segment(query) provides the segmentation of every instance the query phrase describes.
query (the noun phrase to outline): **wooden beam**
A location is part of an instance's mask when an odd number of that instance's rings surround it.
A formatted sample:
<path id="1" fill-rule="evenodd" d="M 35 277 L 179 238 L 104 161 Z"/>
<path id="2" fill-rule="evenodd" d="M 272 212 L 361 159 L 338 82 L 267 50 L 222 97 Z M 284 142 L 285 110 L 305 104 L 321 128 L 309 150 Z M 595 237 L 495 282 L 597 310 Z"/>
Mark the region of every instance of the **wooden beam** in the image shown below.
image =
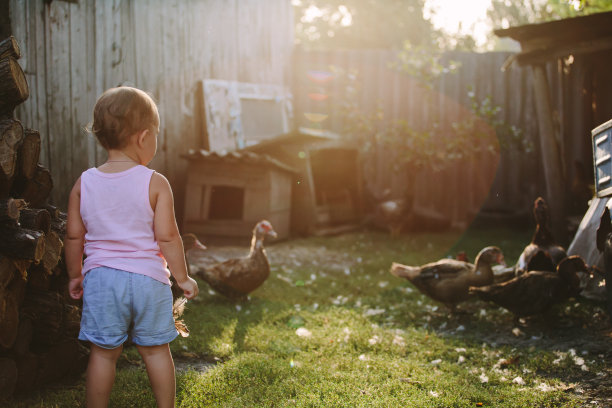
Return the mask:
<path id="1" fill-rule="evenodd" d="M 546 185 L 546 198 L 549 203 L 551 211 L 551 227 L 554 236 L 562 245 L 567 240 L 564 221 L 565 215 L 564 173 L 561 163 L 559 148 L 555 137 L 548 81 L 546 73 L 545 65 L 539 64 L 532 67 L 534 76 L 533 76 L 539 131 L 543 165 Z"/>
<path id="2" fill-rule="evenodd" d="M 570 55 L 577 55 L 608 50 L 612 50 L 612 35 L 600 38 L 548 47 L 536 47 L 532 48 L 526 43 L 520 45 L 524 51 L 515 56 L 519 65 L 534 65 L 548 62 L 552 60 Z"/>

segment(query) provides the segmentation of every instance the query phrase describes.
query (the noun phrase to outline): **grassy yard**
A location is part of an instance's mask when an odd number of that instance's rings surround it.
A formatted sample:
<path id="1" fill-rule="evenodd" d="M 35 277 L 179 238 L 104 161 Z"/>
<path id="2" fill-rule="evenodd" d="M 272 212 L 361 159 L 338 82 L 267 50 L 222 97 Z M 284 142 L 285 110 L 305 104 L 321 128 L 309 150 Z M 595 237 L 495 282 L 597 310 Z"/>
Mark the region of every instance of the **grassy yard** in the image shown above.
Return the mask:
<path id="1" fill-rule="evenodd" d="M 200 281 L 201 295 L 189 303 L 185 318 L 192 336 L 175 340 L 171 346 L 177 362 L 177 407 L 552 407 L 609 406 L 612 395 L 596 391 L 603 382 L 609 385 L 611 352 L 608 320 L 599 305 L 579 299 L 560 305 L 547 316 L 516 325 L 511 314 L 478 300 L 461 305 L 462 313 L 449 317 L 444 307 L 420 294 L 411 284 L 388 273 L 392 261 L 413 264 L 424 264 L 464 249 L 472 261 L 481 247 L 495 244 L 503 249 L 508 264 L 514 263 L 533 231 L 478 229 L 465 233 L 412 233 L 393 239 L 381 232 L 358 232 L 337 237 L 297 239 L 267 246 L 273 270 L 268 281 L 245 302 L 233 303 L 209 292 L 206 284 Z M 128 348 L 121 359 L 111 402 L 112 407 L 143 407 L 156 406 L 135 348 Z M 84 407 L 84 377 L 60 383 L 35 394 L 14 399 L 9 407 Z"/>

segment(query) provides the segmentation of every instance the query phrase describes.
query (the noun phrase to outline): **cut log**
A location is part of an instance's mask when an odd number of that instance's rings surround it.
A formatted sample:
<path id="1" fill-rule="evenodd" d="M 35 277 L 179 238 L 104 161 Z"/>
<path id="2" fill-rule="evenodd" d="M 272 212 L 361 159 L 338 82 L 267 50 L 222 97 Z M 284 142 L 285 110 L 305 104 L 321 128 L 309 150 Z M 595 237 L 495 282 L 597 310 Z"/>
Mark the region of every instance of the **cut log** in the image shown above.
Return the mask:
<path id="1" fill-rule="evenodd" d="M 49 234 L 51 226 L 51 217 L 49 213 L 46 209 L 35 208 L 26 208 L 21 211 L 19 217 L 19 221 L 20 225 L 24 228 L 41 231 L 47 235 Z"/>
<path id="2" fill-rule="evenodd" d="M 54 231 L 50 231 L 45 238 L 45 251 L 42 259 L 42 263 L 44 268 L 49 274 L 53 274 L 53 270 L 57 265 L 60 259 L 63 247 L 63 243 L 58 234 Z"/>
<path id="3" fill-rule="evenodd" d="M 18 161 L 17 166 L 20 177 L 27 180 L 32 179 L 35 173 L 40 157 L 41 141 L 40 134 L 38 131 L 30 129 L 25 129 L 24 134 L 23 141 L 18 151 Z"/>
<path id="4" fill-rule="evenodd" d="M 79 343 L 77 339 L 69 339 L 61 342 L 51 347 L 44 352 L 39 354 L 39 362 L 38 375 L 36 379 L 37 386 L 43 385 L 57 380 L 67 375 L 80 373 L 87 367 L 87 351 Z"/>
<path id="5" fill-rule="evenodd" d="M 43 257 L 45 249 L 45 245 L 44 234 L 41 232 L 22 228 L 10 227 L 6 227 L 0 235 L 0 254 L 11 257 L 20 259 L 31 260 L 38 263 Z"/>
<path id="6" fill-rule="evenodd" d="M 28 278 L 28 269 L 32 263 L 32 261 L 20 259 L 13 259 L 13 262 L 15 266 L 19 272 L 23 280 L 27 280 Z"/>
<path id="7" fill-rule="evenodd" d="M 22 317 L 31 319 L 33 328 L 32 343 L 38 347 L 55 344 L 62 338 L 63 330 L 63 301 L 59 293 L 36 290 L 32 288 L 28 288 L 26 299 L 22 307 Z"/>
<path id="8" fill-rule="evenodd" d="M 31 320 L 29 319 L 21 318 L 19 324 L 16 339 L 10 353 L 14 356 L 23 356 L 29 351 L 32 338 L 33 329 Z"/>
<path id="9" fill-rule="evenodd" d="M 4 222 L 8 221 L 15 222 L 19 220 L 21 212 L 21 210 L 25 208 L 26 204 L 24 200 L 11 198 L 10 197 L 5 199 L 0 199 L 0 222 Z"/>
<path id="10" fill-rule="evenodd" d="M 21 57 L 21 53 L 20 48 L 17 41 L 14 36 L 10 36 L 0 42 L 0 59 L 4 59 L 8 57 L 13 57 L 14 59 L 18 59 Z"/>
<path id="11" fill-rule="evenodd" d="M 12 359 L 8 358 L 0 358 L 0 397 L 10 397 L 14 392 L 16 386 L 18 373 L 17 368 L 16 362 Z"/>
<path id="12" fill-rule="evenodd" d="M 6 288 L 9 284 L 14 278 L 16 274 L 17 269 L 13 262 L 10 258 L 4 256 L 0 256 L 0 290 Z"/>
<path id="13" fill-rule="evenodd" d="M 60 239 L 64 240 L 66 232 L 67 218 L 67 217 L 66 213 L 60 212 L 58 217 L 52 220 L 51 225 L 51 229 L 57 233 L 59 235 Z"/>
<path id="14" fill-rule="evenodd" d="M 17 336 L 17 331 L 19 323 L 19 309 L 17 299 L 10 291 L 10 284 L 7 288 L 0 290 L 0 348 L 9 349 L 13 346 Z"/>
<path id="15" fill-rule="evenodd" d="M 27 271 L 28 287 L 30 289 L 42 291 L 48 291 L 50 287 L 51 282 L 49 281 L 51 280 L 50 276 L 41 263 L 40 264 L 31 266 Z"/>
<path id="16" fill-rule="evenodd" d="M 38 355 L 29 352 L 24 355 L 16 358 L 17 368 L 18 373 L 17 378 L 17 382 L 15 390 L 17 392 L 27 392 L 35 389 L 36 383 L 36 379 L 38 375 L 39 359 Z"/>
<path id="17" fill-rule="evenodd" d="M 7 288 L 8 293 L 9 291 L 9 296 L 11 296 L 15 299 L 18 309 L 22 304 L 24 300 L 27 286 L 27 281 L 19 276 L 13 279 Z"/>
<path id="18" fill-rule="evenodd" d="M 7 196 L 11 188 L 15 172 L 17 160 L 17 153 L 24 136 L 23 127 L 19 121 L 12 119 L 5 119 L 0 121 L 0 196 Z"/>
<path id="19" fill-rule="evenodd" d="M 25 101 L 29 95 L 29 90 L 26 78 L 22 69 L 16 60 L 11 57 L 0 59 L 0 116 L 10 116 L 16 106 Z"/>
<path id="20" fill-rule="evenodd" d="M 38 164 L 36 170 L 32 179 L 26 181 L 22 187 L 21 191 L 14 190 L 18 197 L 23 198 L 31 208 L 42 208 L 46 203 L 53 187 L 53 183 L 50 171 L 49 170 Z"/>
<path id="21" fill-rule="evenodd" d="M 60 211 L 57 207 L 50 204 L 47 204 L 42 207 L 42 208 L 46 209 L 49 213 L 52 219 L 55 219 L 59 217 L 60 215 Z"/>
<path id="22" fill-rule="evenodd" d="M 77 339 L 80 330 L 81 316 L 81 308 L 73 305 L 64 304 L 63 316 L 63 320 L 64 330 L 63 332 L 65 337 L 70 338 Z"/>

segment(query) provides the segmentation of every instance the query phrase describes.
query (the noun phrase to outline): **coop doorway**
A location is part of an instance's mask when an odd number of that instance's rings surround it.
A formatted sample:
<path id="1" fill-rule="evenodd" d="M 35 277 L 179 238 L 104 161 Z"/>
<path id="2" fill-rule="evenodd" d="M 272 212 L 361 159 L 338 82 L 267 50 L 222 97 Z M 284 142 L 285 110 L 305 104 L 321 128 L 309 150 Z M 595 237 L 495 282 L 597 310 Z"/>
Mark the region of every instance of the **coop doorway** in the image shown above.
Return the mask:
<path id="1" fill-rule="evenodd" d="M 358 153 L 356 149 L 342 148 L 322 148 L 310 150 L 310 166 L 314 187 L 317 218 L 317 225 L 337 225 L 357 221 L 360 216 L 360 187 L 358 163 Z"/>

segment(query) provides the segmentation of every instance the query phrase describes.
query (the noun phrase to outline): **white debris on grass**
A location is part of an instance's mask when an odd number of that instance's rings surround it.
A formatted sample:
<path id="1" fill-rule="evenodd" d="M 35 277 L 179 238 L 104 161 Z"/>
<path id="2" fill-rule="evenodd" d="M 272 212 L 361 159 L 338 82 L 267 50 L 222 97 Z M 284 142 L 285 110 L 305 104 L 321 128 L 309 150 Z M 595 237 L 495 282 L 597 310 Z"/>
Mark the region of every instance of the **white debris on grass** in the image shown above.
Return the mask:
<path id="1" fill-rule="evenodd" d="M 512 329 L 512 332 L 514 336 L 518 337 L 524 334 L 521 330 L 520 328 L 516 327 Z"/>
<path id="2" fill-rule="evenodd" d="M 336 298 L 332 298 L 332 304 L 337 305 L 343 305 L 347 303 L 349 299 L 348 297 L 340 295 L 339 294 Z"/>
<path id="3" fill-rule="evenodd" d="M 439 393 L 435 391 L 434 392 L 433 390 L 429 392 L 429 395 L 436 398 L 439 397 Z"/>
<path id="4" fill-rule="evenodd" d="M 429 363 L 432 365 L 437 365 L 441 363 L 442 361 L 442 359 L 436 359 L 432 361 Z"/>
<path id="5" fill-rule="evenodd" d="M 373 337 L 368 340 L 368 342 L 370 345 L 374 345 L 380 342 L 381 338 L 378 335 L 374 335 Z"/>
<path id="6" fill-rule="evenodd" d="M 296 329 L 296 335 L 298 335 L 300 337 L 310 338 L 312 335 L 312 333 L 307 329 L 303 327 L 299 327 L 301 328 Z"/>
<path id="7" fill-rule="evenodd" d="M 519 375 L 512 380 L 513 383 L 520 385 L 525 385 L 525 381 Z"/>
<path id="8" fill-rule="evenodd" d="M 364 354 L 360 354 L 362 355 L 359 355 L 358 359 L 361 361 L 369 361 L 369 357 L 368 357 Z"/>
<path id="9" fill-rule="evenodd" d="M 386 309 L 382 308 L 370 308 L 365 311 L 363 315 L 367 317 L 368 316 L 372 316 L 381 314 L 386 312 Z"/>
<path id="10" fill-rule="evenodd" d="M 457 363 L 460 364 L 464 363 L 465 361 L 465 357 L 462 355 L 461 354 L 458 358 Z"/>
<path id="11" fill-rule="evenodd" d="M 462 325 L 459 325 L 456 329 L 456 331 L 464 331 L 465 329 L 466 328 Z"/>
<path id="12" fill-rule="evenodd" d="M 236 310 L 239 312 L 240 312 L 242 308 L 241 305 L 235 305 Z"/>
<path id="13" fill-rule="evenodd" d="M 388 281 L 380 281 L 378 284 L 379 287 L 381 288 L 385 288 L 389 283 Z"/>
<path id="14" fill-rule="evenodd" d="M 555 390 L 555 387 L 549 385 L 543 382 L 536 386 L 536 390 L 537 389 L 543 392 L 550 392 Z"/>
<path id="15" fill-rule="evenodd" d="M 405 339 L 402 337 L 398 335 L 395 335 L 393 339 L 392 344 L 395 345 L 402 347 L 405 347 L 406 345 Z"/>
<path id="16" fill-rule="evenodd" d="M 485 373 L 481 373 L 481 376 L 480 374 L 479 378 L 482 384 L 483 383 L 487 383 L 489 382 L 489 378 L 488 377 Z"/>
<path id="17" fill-rule="evenodd" d="M 347 327 L 346 326 L 343 330 L 344 336 L 343 340 L 346 344 L 349 341 L 351 332 L 349 328 Z"/>
<path id="18" fill-rule="evenodd" d="M 344 274 L 346 275 L 350 275 L 351 273 L 351 272 L 350 268 L 346 267 L 344 269 Z"/>

